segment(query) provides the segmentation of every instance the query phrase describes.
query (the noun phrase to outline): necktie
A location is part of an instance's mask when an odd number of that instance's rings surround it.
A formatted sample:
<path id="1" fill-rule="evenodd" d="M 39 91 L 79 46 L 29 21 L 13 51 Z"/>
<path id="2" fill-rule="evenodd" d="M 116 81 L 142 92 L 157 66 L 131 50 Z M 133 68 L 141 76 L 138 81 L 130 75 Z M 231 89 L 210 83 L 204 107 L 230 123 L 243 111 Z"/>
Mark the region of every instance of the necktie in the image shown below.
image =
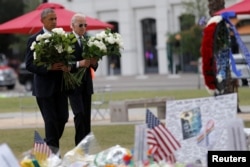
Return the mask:
<path id="1" fill-rule="evenodd" d="M 81 35 L 78 39 L 79 46 L 82 47 L 82 40 L 81 42 L 82 38 Z"/>

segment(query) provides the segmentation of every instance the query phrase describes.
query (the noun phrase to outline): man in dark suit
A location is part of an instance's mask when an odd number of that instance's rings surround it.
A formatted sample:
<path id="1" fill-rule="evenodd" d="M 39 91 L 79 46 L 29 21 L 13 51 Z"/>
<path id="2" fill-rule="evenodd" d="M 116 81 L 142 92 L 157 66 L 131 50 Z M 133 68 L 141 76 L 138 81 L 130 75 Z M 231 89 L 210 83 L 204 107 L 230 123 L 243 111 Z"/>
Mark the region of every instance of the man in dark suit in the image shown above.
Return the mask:
<path id="1" fill-rule="evenodd" d="M 74 90 L 70 95 L 69 93 L 69 98 L 72 110 L 74 115 L 75 133 L 75 145 L 79 144 L 80 141 L 91 132 L 91 102 L 93 91 L 93 83 L 91 75 L 91 69 L 92 67 L 95 71 L 96 70 L 98 66 L 97 59 L 92 58 L 88 59 L 83 59 L 82 54 L 84 45 L 82 47 L 79 39 L 75 44 L 75 52 L 74 50 L 75 61 L 77 62 L 75 67 L 77 71 L 78 68 L 81 67 L 87 68 L 82 78 L 82 80 L 81 85 Z M 75 14 L 72 18 L 71 23 L 72 33 L 74 34 L 77 39 L 82 38 L 86 31 L 86 25 L 87 27 L 85 15 L 79 14 Z M 71 71 L 74 71 L 74 66 L 73 66 Z"/>
<path id="2" fill-rule="evenodd" d="M 44 9 L 41 14 L 41 22 L 43 23 L 43 27 L 41 31 L 36 34 L 29 37 L 27 45 L 25 61 L 27 70 L 28 70 L 34 74 L 34 84 L 32 92 L 33 95 L 36 96 L 36 100 L 42 115 L 44 121 L 45 127 L 45 140 L 47 144 L 51 149 L 53 153 L 57 153 L 59 150 L 59 141 L 64 131 L 65 125 L 68 120 L 69 115 L 68 110 L 68 100 L 66 94 L 61 90 L 62 78 L 63 71 L 68 71 L 68 67 L 60 63 L 53 64 L 50 68 L 43 66 L 37 66 L 33 64 L 33 52 L 30 48 L 33 41 L 35 41 L 37 36 L 46 32 L 51 32 L 52 29 L 56 27 L 57 19 L 56 12 L 52 9 Z"/>

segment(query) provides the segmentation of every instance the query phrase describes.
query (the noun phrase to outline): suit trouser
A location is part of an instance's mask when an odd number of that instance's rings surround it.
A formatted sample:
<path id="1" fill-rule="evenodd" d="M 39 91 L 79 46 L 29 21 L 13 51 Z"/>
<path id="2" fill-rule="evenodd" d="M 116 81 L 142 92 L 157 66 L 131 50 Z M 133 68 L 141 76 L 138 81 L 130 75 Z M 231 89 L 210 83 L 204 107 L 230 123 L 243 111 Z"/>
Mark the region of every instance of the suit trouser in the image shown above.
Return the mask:
<path id="1" fill-rule="evenodd" d="M 76 94 L 69 95 L 69 98 L 72 110 L 74 115 L 75 133 L 75 145 L 79 144 L 83 138 L 87 136 L 91 131 L 91 99 L 92 95 L 87 93 L 81 92 L 81 94 Z"/>
<path id="2" fill-rule="evenodd" d="M 69 117 L 67 96 L 61 92 L 57 92 L 52 95 L 53 96 L 47 97 L 37 97 L 36 99 L 44 121 L 45 125 L 45 140 L 48 146 L 52 146 L 52 148 L 58 148 L 57 152 L 59 149 L 59 141 L 63 134 L 64 129 Z"/>

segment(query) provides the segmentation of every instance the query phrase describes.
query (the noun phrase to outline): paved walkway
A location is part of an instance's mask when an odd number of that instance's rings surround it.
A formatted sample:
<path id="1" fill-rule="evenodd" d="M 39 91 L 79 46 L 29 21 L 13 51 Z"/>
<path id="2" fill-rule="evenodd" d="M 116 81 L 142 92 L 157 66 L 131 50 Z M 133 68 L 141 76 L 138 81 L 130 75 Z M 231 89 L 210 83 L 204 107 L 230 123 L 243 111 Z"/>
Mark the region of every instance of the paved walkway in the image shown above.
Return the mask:
<path id="1" fill-rule="evenodd" d="M 44 126 L 42 118 L 40 112 L 36 111 L 37 112 L 30 112 L 4 113 L 0 114 L 0 120 L 1 124 L 0 129 L 6 129 L 27 128 L 42 127 Z M 129 122 L 111 123 L 109 113 L 109 111 L 104 110 L 100 110 L 105 119 L 102 119 L 100 115 L 98 115 L 93 119 L 92 120 L 92 125 L 96 126 L 101 125 L 123 124 L 136 124 L 143 123 L 145 120 L 145 108 L 141 108 L 137 109 L 129 109 Z M 241 106 L 242 113 L 238 114 L 236 115 L 241 118 L 245 121 L 250 121 L 250 106 Z M 73 115 L 71 111 L 70 113 L 69 122 L 68 120 L 67 126 L 73 126 Z M 151 111 L 156 114 L 156 108 L 150 108 Z"/>

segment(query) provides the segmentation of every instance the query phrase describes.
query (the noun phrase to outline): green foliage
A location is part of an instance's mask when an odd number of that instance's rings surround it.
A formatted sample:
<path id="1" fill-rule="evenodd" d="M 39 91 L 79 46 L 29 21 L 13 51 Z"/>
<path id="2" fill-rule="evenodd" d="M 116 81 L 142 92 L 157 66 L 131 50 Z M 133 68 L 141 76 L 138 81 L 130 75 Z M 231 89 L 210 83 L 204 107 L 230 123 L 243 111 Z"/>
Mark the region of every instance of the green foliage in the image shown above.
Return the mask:
<path id="1" fill-rule="evenodd" d="M 207 0 L 182 0 L 182 3 L 187 13 L 191 14 L 197 17 L 197 18 L 201 18 L 203 16 L 207 16 L 208 9 L 207 4 Z"/>
<path id="2" fill-rule="evenodd" d="M 26 12 L 33 10 L 40 4 L 40 0 L 1 0 L 0 3 L 1 8 L 0 9 L 0 24 L 1 24 L 17 17 L 22 15 Z M 27 36 L 27 35 L 7 34 L 0 34 L 0 53 L 5 53 L 8 58 L 17 58 L 23 61 L 26 47 L 27 40 L 26 42 Z M 18 51 L 17 53 L 14 53 L 13 50 Z"/>
<path id="3" fill-rule="evenodd" d="M 182 15 L 180 18 L 181 23 L 180 21 L 181 28 L 180 26 L 181 31 L 169 35 L 169 40 L 167 41 L 171 44 L 173 53 L 179 54 L 190 57 L 189 60 L 197 60 L 200 56 L 200 50 L 202 35 L 202 31 L 203 31 L 202 27 L 198 26 L 195 22 L 194 20 L 198 20 L 199 19 L 203 16 L 207 16 L 206 11 L 207 13 L 207 5 L 206 7 L 207 1 L 205 0 L 190 0 L 186 1 L 182 1 L 182 4 L 186 11 Z M 179 35 L 180 37 L 178 40 L 175 35 Z M 195 18 L 191 17 L 195 15 Z"/>
<path id="4" fill-rule="evenodd" d="M 37 36 L 37 41 L 33 42 L 31 47 L 32 51 L 34 48 L 34 63 L 38 66 L 45 66 L 60 62 L 66 65 L 68 65 L 72 60 L 74 58 L 72 54 L 74 50 L 73 49 L 72 47 L 75 41 L 75 38 L 73 34 L 67 34 L 64 32 L 58 32 L 55 30 L 62 30 L 58 28 L 56 28 L 51 31 L 55 31 L 51 34 L 47 33 L 41 34 Z"/>
<path id="5" fill-rule="evenodd" d="M 184 55 L 192 55 L 197 60 L 200 56 L 200 50 L 202 35 L 202 28 L 200 26 L 196 25 L 194 25 L 191 29 L 181 32 L 181 36 L 182 52 Z"/>
<path id="6" fill-rule="evenodd" d="M 182 31 L 179 33 L 171 34 L 169 37 L 169 38 L 168 42 L 171 44 L 173 53 L 179 54 L 181 51 L 181 54 L 185 55 L 189 55 L 195 60 L 197 60 L 200 56 L 200 50 L 202 35 L 202 31 L 203 31 L 201 27 L 197 25 L 195 25 L 190 28 L 190 29 L 183 31 Z M 180 37 L 178 40 L 177 36 L 181 36 Z"/>
<path id="7" fill-rule="evenodd" d="M 96 147 L 101 151 L 116 145 L 121 145 L 121 146 L 129 149 L 133 148 L 134 144 L 134 133 L 135 125 L 104 125 L 100 126 L 92 126 L 92 130 L 96 140 Z M 1 138 L 0 139 L 0 143 L 7 143 L 12 150 L 15 156 L 20 160 L 23 158 L 23 153 L 29 151 L 33 147 L 34 131 L 37 130 L 41 136 L 44 136 L 44 129 L 35 127 L 34 128 L 22 129 L 5 129 L 7 130 L 0 129 Z M 74 142 L 74 138 L 75 132 L 74 127 L 66 127 L 63 135 L 60 142 L 61 150 L 61 154 L 62 156 L 68 151 L 75 147 Z M 122 129 L 122 134 L 121 132 Z"/>
<path id="8" fill-rule="evenodd" d="M 183 14 L 179 17 L 180 21 L 180 27 L 181 31 L 189 30 L 195 23 L 195 16 L 191 14 Z"/>

